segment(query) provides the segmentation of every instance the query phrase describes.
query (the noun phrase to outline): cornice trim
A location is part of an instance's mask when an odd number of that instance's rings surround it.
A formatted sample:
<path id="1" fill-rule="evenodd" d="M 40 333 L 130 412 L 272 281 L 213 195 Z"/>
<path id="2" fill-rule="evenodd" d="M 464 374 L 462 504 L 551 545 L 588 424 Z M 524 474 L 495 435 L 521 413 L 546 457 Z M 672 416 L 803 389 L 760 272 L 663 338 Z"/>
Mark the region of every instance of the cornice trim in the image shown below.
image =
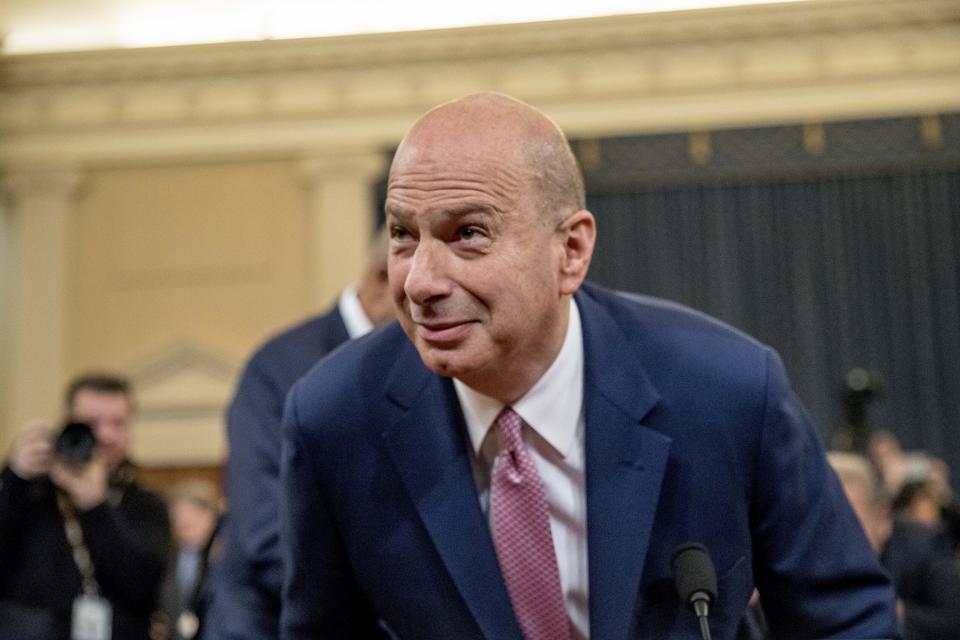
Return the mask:
<path id="1" fill-rule="evenodd" d="M 0 84 L 9 88 L 98 83 L 219 77 L 225 78 L 298 71 L 353 70 L 360 67 L 395 68 L 414 63 L 510 60 L 519 55 L 551 55 L 583 50 L 654 49 L 665 46 L 697 44 L 708 45 L 736 41 L 895 28 L 924 27 L 960 23 L 960 5 L 954 0 L 810 0 L 769 5 L 753 5 L 646 14 L 635 14 L 584 19 L 394 33 L 266 41 L 6 56 L 0 64 Z"/>
<path id="2" fill-rule="evenodd" d="M 411 122 L 429 106 L 475 91 L 503 91 L 535 104 L 554 117 L 570 136 L 593 136 L 778 123 L 960 111 L 960 4 L 953 0 L 810 0 L 803 2 L 529 24 L 318 39 L 18 56 L 0 60 L 0 166 L 72 163 L 79 165 L 254 157 L 301 157 L 305 154 L 387 148 L 395 145 Z"/>

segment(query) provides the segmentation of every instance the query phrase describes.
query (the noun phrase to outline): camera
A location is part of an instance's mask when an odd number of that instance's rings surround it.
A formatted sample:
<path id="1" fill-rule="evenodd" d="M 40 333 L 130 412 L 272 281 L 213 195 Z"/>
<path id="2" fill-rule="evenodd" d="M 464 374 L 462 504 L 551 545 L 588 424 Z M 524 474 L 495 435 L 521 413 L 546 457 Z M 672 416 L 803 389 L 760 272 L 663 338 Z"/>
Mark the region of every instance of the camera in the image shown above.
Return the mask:
<path id="1" fill-rule="evenodd" d="M 56 438 L 54 447 L 55 455 L 71 466 L 83 466 L 91 461 L 97 441 L 90 425 L 82 422 L 70 422 L 65 425 Z"/>

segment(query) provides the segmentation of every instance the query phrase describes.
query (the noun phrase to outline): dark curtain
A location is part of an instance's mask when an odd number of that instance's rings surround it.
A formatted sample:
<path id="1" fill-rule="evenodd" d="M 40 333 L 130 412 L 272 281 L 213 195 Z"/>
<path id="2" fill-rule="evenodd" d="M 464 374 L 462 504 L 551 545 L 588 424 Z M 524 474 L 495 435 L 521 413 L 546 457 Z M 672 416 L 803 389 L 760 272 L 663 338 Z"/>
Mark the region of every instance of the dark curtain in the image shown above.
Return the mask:
<path id="1" fill-rule="evenodd" d="M 881 376 L 884 389 L 867 413 L 870 427 L 893 430 L 906 448 L 922 448 L 947 460 L 954 473 L 954 486 L 960 473 L 960 168 L 956 165 L 823 175 L 712 179 L 657 186 L 629 185 L 589 187 L 589 206 L 598 218 L 599 236 L 589 279 L 604 285 L 673 299 L 712 314 L 774 347 L 782 355 L 797 391 L 817 420 L 827 444 L 845 416 L 841 392 L 846 371 L 860 366 Z"/>

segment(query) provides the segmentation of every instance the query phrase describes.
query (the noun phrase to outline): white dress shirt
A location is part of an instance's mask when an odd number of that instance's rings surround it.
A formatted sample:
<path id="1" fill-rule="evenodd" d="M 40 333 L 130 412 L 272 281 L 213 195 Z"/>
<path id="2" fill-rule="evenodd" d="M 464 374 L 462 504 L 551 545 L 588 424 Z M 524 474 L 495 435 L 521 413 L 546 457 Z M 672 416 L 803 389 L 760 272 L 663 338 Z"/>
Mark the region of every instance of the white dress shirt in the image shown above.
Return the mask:
<path id="1" fill-rule="evenodd" d="M 530 428 L 523 429 L 523 439 L 531 454 L 544 485 L 549 511 L 549 517 L 566 611 L 570 621 L 572 639 L 589 638 L 587 530 L 584 447 L 583 387 L 584 369 L 583 340 L 579 313 L 575 302 L 571 300 L 568 328 L 561 350 L 552 364 L 535 385 L 512 406 Z M 489 515 L 490 472 L 496 453 L 497 443 L 490 427 L 504 405 L 499 401 L 476 392 L 458 380 L 453 380 L 464 416 L 474 454 L 474 473 L 482 508 Z"/>
<path id="2" fill-rule="evenodd" d="M 338 310 L 344 322 L 348 335 L 350 339 L 355 339 L 369 332 L 374 328 L 372 323 L 364 311 L 359 301 L 355 287 L 348 287 L 342 293 L 338 301 Z"/>

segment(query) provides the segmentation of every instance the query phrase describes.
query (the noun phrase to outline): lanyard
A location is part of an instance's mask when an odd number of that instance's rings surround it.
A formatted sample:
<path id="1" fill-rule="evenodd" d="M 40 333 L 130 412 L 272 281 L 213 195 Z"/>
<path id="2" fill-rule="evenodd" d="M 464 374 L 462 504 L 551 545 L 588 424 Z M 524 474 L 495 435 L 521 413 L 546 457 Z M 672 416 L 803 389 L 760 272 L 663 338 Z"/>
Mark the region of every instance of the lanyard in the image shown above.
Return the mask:
<path id="1" fill-rule="evenodd" d="M 84 541 L 82 529 L 75 515 L 74 508 L 63 494 L 57 492 L 57 504 L 63 518 L 66 537 L 71 547 L 73 559 L 81 576 L 83 593 L 89 596 L 97 596 L 99 592 L 99 586 L 95 578 L 93 562 Z"/>

